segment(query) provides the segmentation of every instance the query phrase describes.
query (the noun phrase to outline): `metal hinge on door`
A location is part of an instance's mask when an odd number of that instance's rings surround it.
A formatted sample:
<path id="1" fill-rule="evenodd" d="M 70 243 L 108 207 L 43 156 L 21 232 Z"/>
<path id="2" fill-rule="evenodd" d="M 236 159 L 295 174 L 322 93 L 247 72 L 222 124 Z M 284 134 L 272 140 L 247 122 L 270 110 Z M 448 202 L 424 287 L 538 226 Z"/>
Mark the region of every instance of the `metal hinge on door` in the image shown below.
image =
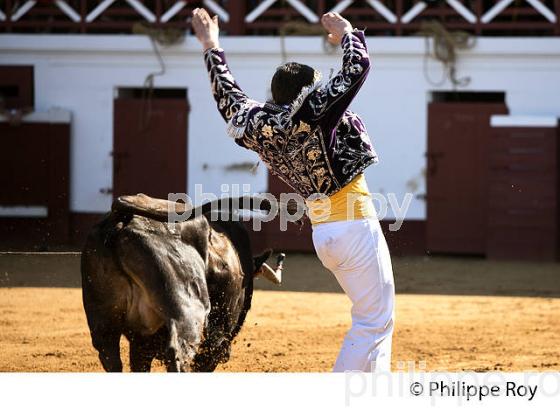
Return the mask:
<path id="1" fill-rule="evenodd" d="M 437 173 L 438 165 L 438 160 L 444 157 L 444 153 L 442 152 L 426 152 L 425 155 L 427 158 L 428 167 L 427 172 L 428 176 L 433 176 Z"/>

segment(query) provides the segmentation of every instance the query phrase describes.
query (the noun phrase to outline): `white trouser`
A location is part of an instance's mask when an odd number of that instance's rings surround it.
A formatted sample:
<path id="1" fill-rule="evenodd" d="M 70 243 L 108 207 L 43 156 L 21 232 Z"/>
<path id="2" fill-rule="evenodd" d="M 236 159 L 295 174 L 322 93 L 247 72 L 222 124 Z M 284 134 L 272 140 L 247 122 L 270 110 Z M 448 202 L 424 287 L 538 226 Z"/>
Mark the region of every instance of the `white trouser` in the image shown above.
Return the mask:
<path id="1" fill-rule="evenodd" d="M 318 224 L 313 226 L 313 243 L 319 258 L 324 266 L 332 272 L 352 303 L 352 326 L 345 336 L 344 341 L 333 370 L 338 373 L 349 370 L 368 371 L 390 371 L 391 348 L 394 313 L 394 282 L 389 251 L 378 220 L 373 218 Z"/>

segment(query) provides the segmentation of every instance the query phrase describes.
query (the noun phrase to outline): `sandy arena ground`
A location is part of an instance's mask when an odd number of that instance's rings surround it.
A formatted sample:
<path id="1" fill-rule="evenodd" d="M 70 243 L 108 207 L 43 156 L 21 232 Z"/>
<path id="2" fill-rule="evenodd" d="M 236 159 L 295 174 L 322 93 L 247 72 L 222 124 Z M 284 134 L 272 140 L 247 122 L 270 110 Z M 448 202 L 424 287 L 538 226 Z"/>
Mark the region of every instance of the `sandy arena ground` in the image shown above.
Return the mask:
<path id="1" fill-rule="evenodd" d="M 474 259 L 426 258 L 395 258 L 395 274 L 397 285 L 397 317 L 393 348 L 393 370 L 413 362 L 424 362 L 427 370 L 453 371 L 466 370 L 542 371 L 560 370 L 560 267 L 556 264 L 497 263 Z M 95 351 L 91 346 L 79 289 L 78 255 L 52 258 L 11 255 L 0 255 L 0 371 L 102 371 Z M 344 295 L 338 292 L 337 284 L 312 255 L 290 255 L 286 267 L 284 290 L 278 291 L 260 281 L 245 326 L 236 340 L 230 362 L 219 367 L 220 371 L 322 372 L 330 370 L 345 331 L 350 325 L 349 304 Z M 127 342 L 123 339 L 122 347 L 123 359 L 127 354 Z"/>

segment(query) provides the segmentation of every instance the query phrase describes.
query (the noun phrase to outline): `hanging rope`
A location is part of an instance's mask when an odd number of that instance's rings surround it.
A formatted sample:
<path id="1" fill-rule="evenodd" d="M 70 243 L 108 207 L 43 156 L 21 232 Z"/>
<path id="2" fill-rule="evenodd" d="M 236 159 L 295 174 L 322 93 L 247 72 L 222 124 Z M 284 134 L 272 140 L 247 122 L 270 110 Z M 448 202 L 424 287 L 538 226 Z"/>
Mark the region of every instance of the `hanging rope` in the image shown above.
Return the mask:
<path id="1" fill-rule="evenodd" d="M 425 51 L 423 64 L 424 76 L 429 83 L 434 86 L 441 86 L 447 78 L 452 84 L 454 88 L 467 86 L 470 82 L 470 77 L 457 78 L 456 64 L 457 62 L 457 51 L 469 49 L 473 48 L 476 42 L 476 38 L 469 33 L 462 31 L 448 31 L 439 21 L 431 20 L 432 21 L 423 22 L 419 33 L 425 37 Z M 431 57 L 442 63 L 444 67 L 441 79 L 436 81 L 431 79 L 428 72 L 428 62 Z M 433 50 L 430 45 L 433 43 Z"/>
<path id="2" fill-rule="evenodd" d="M 160 70 L 149 73 L 146 77 L 144 81 L 142 93 L 143 109 L 143 114 L 140 123 L 140 130 L 144 130 L 148 126 L 151 115 L 154 86 L 154 81 L 155 77 L 164 75 L 166 71 L 165 63 L 159 49 L 159 45 L 166 47 L 182 43 L 184 40 L 184 32 L 176 29 L 162 29 L 154 28 L 140 22 L 133 25 L 132 30 L 133 34 L 145 35 L 149 37 L 153 51 L 158 61 Z"/>

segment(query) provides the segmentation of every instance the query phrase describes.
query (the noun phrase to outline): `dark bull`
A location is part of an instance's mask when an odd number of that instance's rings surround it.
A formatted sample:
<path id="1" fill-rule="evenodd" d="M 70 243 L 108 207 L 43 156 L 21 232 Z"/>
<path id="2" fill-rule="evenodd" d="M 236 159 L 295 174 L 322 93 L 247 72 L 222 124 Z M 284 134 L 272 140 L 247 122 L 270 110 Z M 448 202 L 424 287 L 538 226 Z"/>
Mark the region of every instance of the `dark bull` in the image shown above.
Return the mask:
<path id="1" fill-rule="evenodd" d="M 132 371 L 149 371 L 153 359 L 163 360 L 168 371 L 213 371 L 219 363 L 224 363 L 229 359 L 231 343 L 241 328 L 251 304 L 254 278 L 259 275 L 274 279 L 280 271 L 274 272 L 264 263 L 272 251 L 253 257 L 248 233 L 240 222 L 224 221 L 212 221 L 207 211 L 215 208 L 207 204 L 193 212 L 190 219 L 180 223 L 167 223 L 166 209 L 170 209 L 168 201 L 138 195 L 118 198 L 114 203 L 111 212 L 93 228 L 83 250 L 81 262 L 83 301 L 93 345 L 98 350 L 101 363 L 106 371 L 122 371 L 120 352 L 120 339 L 122 334 L 130 341 L 130 366 Z M 261 201 L 260 210 L 270 209 L 270 204 Z"/>

